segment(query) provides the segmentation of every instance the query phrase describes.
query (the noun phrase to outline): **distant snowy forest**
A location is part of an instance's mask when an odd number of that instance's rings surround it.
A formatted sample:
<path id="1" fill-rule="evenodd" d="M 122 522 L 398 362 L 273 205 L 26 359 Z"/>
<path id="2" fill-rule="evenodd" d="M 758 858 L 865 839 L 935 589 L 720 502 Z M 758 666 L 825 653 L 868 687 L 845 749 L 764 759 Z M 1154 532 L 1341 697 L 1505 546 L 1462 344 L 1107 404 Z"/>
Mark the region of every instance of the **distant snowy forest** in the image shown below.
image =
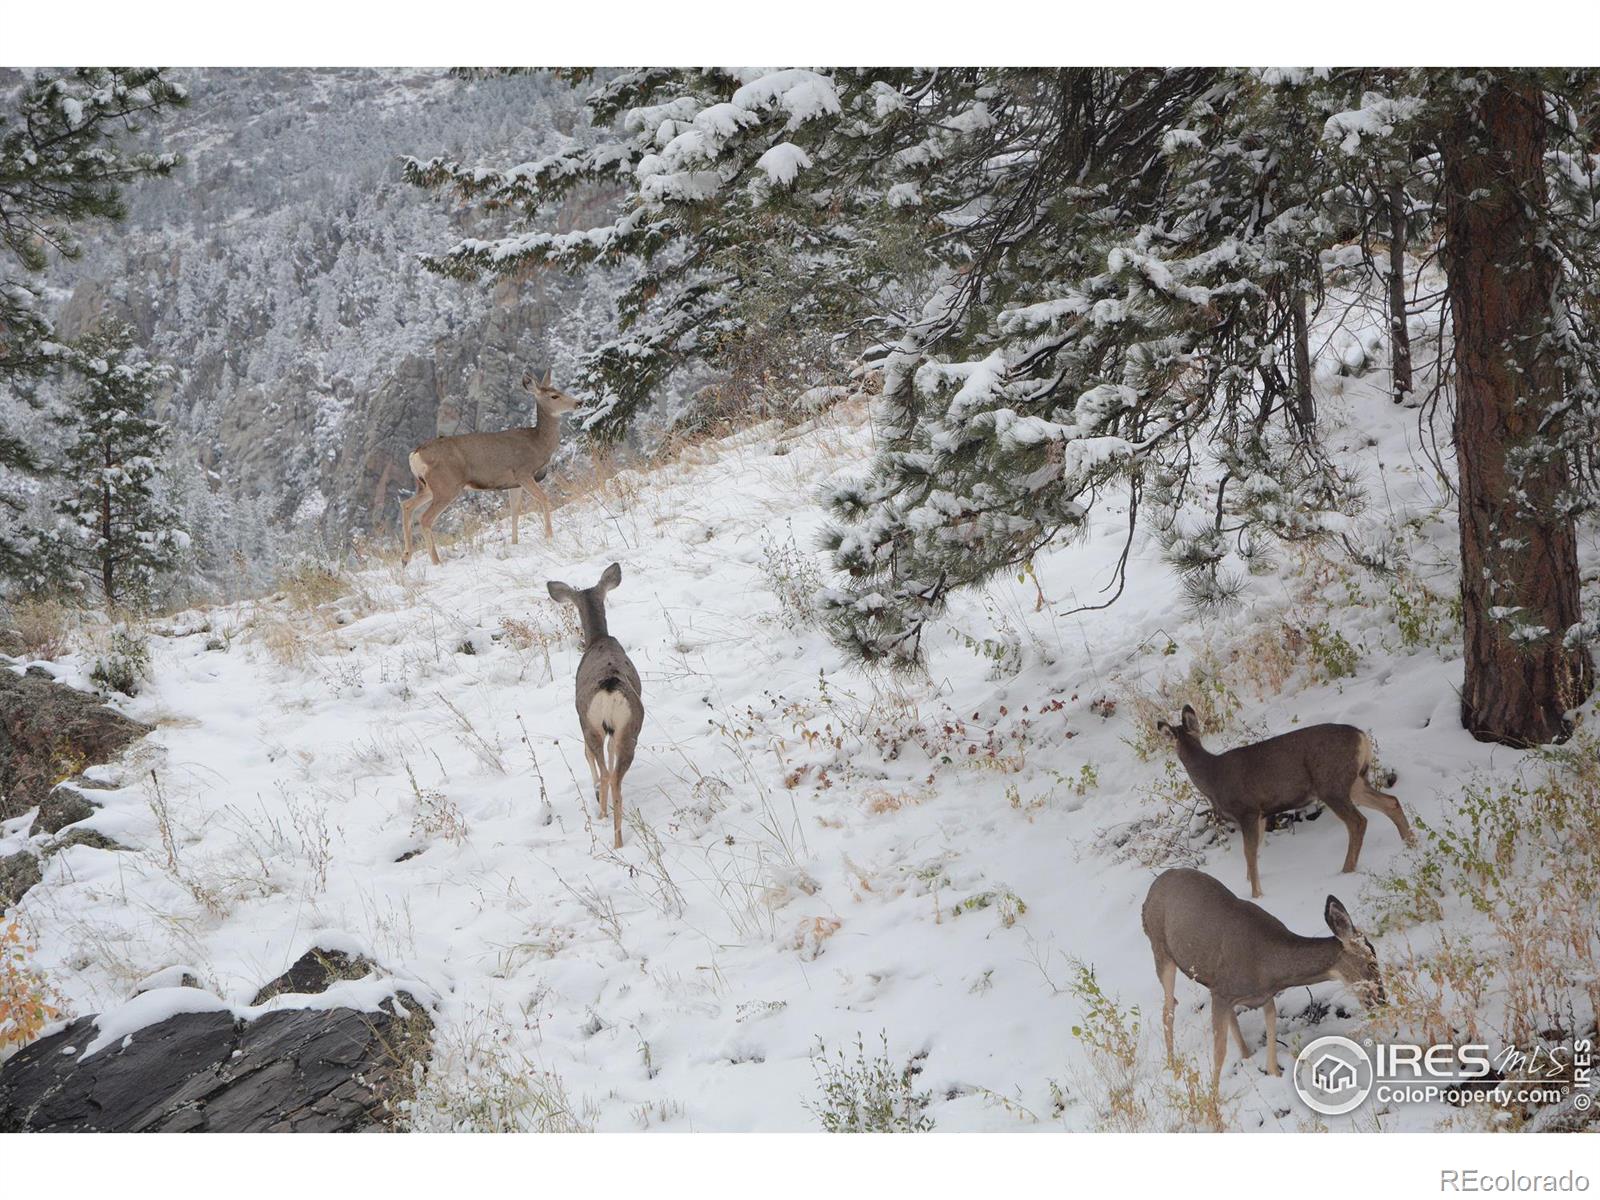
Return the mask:
<path id="1" fill-rule="evenodd" d="M 479 80 L 433 71 L 201 69 L 166 72 L 189 94 L 189 104 L 142 123 L 135 147 L 182 156 L 173 177 L 136 182 L 126 189 L 127 220 L 87 229 L 80 260 L 51 259 L 43 290 L 62 339 L 77 338 L 108 317 L 126 320 L 151 357 L 174 368 L 156 407 L 173 432 L 167 483 L 199 555 L 188 582 L 260 586 L 302 548 L 336 554 L 353 536 L 395 526 L 397 491 L 412 487 L 404 456 L 432 435 L 531 422 L 531 406 L 515 382 L 525 366 L 549 367 L 566 377 L 579 350 L 613 319 L 607 289 L 550 273 L 490 289 L 465 287 L 423 269 L 421 252 L 468 229 L 493 229 L 494 223 L 399 182 L 401 153 L 424 151 L 509 159 L 550 153 L 581 128 L 581 91 L 542 72 Z M 29 387 L 37 409 L 0 384 L 0 425 L 50 456 L 58 450 L 63 381 L 51 377 Z M 25 522 L 48 522 L 52 488 L 12 475 L 0 481 L 27 501 Z"/>

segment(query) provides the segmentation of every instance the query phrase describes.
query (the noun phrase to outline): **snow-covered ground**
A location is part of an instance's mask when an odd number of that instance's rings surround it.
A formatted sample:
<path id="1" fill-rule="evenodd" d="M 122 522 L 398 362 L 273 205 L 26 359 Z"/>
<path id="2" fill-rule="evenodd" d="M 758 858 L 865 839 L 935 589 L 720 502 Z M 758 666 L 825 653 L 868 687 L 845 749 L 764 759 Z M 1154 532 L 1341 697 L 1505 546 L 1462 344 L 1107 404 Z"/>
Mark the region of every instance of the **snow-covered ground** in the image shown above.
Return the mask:
<path id="1" fill-rule="evenodd" d="M 501 520 L 478 544 L 446 544 L 444 566 L 376 564 L 341 598 L 310 608 L 283 597 L 181 616 L 153 641 L 152 683 L 121 709 L 158 727 L 123 763 L 91 772 L 119 784 L 88 824 L 136 852 L 75 847 L 53 857 L 20 910 L 39 938 L 39 961 L 80 1012 L 114 1009 L 147 975 L 181 963 L 234 1006 L 315 944 L 363 952 L 437 1008 L 438 1042 L 417 1123 L 447 1123 L 501 1104 L 528 1125 L 711 1130 L 816 1129 L 817 1048 L 912 1061 L 939 1130 L 1105 1126 L 1105 1066 L 1072 1030 L 1086 1019 L 1079 963 L 1120 1007 L 1142 1013 L 1140 1073 L 1159 1091 L 1160 988 L 1138 920 L 1155 852 L 1186 856 L 1247 895 L 1238 833 L 1214 840 L 1150 822 L 1175 792 L 1167 749 L 1141 757 L 1141 698 L 1171 693 L 1195 662 L 1226 663 L 1237 706 L 1212 748 L 1315 721 L 1348 721 L 1373 731 L 1411 819 L 1435 823 L 1473 770 L 1510 767 L 1521 756 L 1468 738 L 1456 717 L 1460 659 L 1453 630 L 1403 647 L 1381 584 L 1284 551 L 1278 569 L 1250 578 L 1245 606 L 1222 619 L 1185 616 L 1177 582 L 1147 535 L 1136 541 L 1123 598 L 1108 610 L 1056 615 L 1100 598 L 1125 536 L 1116 504 L 1097 514 L 1088 539 L 1041 555 L 1034 579 L 1007 579 L 960 599 L 929 640 L 926 677 L 870 676 L 846 660 L 793 602 L 820 576 L 818 486 L 863 468 L 873 438 L 863 410 L 845 405 L 797 433 L 759 427 L 642 475 L 627 473 L 557 512 L 553 542 L 530 520 L 514 548 Z M 572 615 L 545 595 L 550 578 L 588 587 L 612 560 L 623 565 L 609 620 L 641 671 L 649 718 L 625 785 L 626 843 L 615 853 L 597 818 L 572 702 L 578 647 Z M 1416 411 L 1393 408 L 1376 383 L 1322 396 L 1328 440 L 1362 476 L 1371 504 L 1361 528 L 1405 528 L 1409 576 L 1452 595 L 1454 521 L 1421 450 Z M 1317 935 L 1330 891 L 1364 924 L 1374 877 L 1403 860 L 1399 835 L 1374 813 L 1357 875 L 1340 876 L 1345 830 L 1331 815 L 1268 834 L 1260 858 L 1266 906 L 1297 931 Z M 1295 1129 L 1311 1124 L 1285 1076 L 1267 1077 L 1260 1050 L 1223 1074 L 1223 1111 L 1234 1128 Z M 1282 1064 L 1313 1037 L 1359 1026 L 1355 997 L 1332 982 L 1279 997 Z M 1209 1068 L 1209 1026 L 1202 988 L 1180 978 L 1179 1052 Z M 1306 646 L 1303 631 L 1348 642 L 1355 673 L 1337 679 Z M 1429 1128 L 1447 1111 L 1408 1107 L 1359 1124 Z M 1374 937 L 1385 960 L 1403 952 L 1402 933 Z M 1265 1029 L 1259 1011 L 1240 1020 L 1258 1047 Z M 1160 1128 L 1184 1120 L 1157 1104 L 1149 1120 Z M 23 841 L 14 822 L 0 854 Z"/>

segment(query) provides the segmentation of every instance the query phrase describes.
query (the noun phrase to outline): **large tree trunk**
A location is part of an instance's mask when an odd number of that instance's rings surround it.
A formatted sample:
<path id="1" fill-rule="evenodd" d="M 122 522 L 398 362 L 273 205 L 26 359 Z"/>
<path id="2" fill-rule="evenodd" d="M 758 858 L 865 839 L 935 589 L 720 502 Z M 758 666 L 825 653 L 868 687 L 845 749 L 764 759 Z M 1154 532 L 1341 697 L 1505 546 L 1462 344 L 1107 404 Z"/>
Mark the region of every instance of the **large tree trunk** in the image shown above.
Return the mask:
<path id="1" fill-rule="evenodd" d="M 1392 388 L 1395 403 L 1403 403 L 1414 388 L 1407 316 L 1407 291 L 1404 259 L 1408 235 L 1405 188 L 1403 181 L 1397 179 L 1390 184 L 1387 197 L 1390 235 L 1388 284 L 1391 334 Z"/>
<path id="2" fill-rule="evenodd" d="M 1296 420 L 1303 434 L 1309 439 L 1314 431 L 1316 417 L 1312 388 L 1307 307 L 1307 299 L 1304 291 L 1296 291 L 1292 301 L 1291 317 L 1293 340 L 1294 396 Z"/>
<path id="3" fill-rule="evenodd" d="M 114 609 L 116 601 L 114 571 L 114 562 L 112 549 L 113 521 L 111 488 L 108 478 L 103 478 L 101 484 L 101 511 L 100 515 L 102 546 L 100 553 L 102 582 L 108 611 Z M 108 474 L 113 463 L 111 447 L 108 441 L 104 449 L 104 459 Z"/>
<path id="4" fill-rule="evenodd" d="M 1556 266 L 1537 244 L 1534 215 L 1545 207 L 1543 106 L 1537 87 L 1509 72 L 1496 73 L 1445 138 L 1443 145 L 1448 286 L 1453 323 L 1465 661 L 1462 724 L 1479 739 L 1527 746 L 1561 739 L 1571 732 L 1565 713 L 1588 697 L 1594 678 L 1587 648 L 1563 644 L 1563 635 L 1581 620 L 1574 526 L 1566 507 L 1571 484 L 1568 463 L 1549 424 L 1562 399 L 1562 372 L 1540 345 L 1548 323 Z"/>

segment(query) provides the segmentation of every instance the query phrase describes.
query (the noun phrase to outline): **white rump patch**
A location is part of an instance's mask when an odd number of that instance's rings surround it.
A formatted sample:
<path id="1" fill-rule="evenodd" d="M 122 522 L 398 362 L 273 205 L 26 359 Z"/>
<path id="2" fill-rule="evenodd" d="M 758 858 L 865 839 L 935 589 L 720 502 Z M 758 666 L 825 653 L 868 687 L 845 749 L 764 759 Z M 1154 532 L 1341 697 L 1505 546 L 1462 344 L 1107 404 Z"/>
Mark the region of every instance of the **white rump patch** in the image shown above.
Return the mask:
<path id="1" fill-rule="evenodd" d="M 599 690 L 592 698 L 587 711 L 587 721 L 591 728 L 621 734 L 631 722 L 632 709 L 624 690 L 620 688 L 614 691 Z"/>

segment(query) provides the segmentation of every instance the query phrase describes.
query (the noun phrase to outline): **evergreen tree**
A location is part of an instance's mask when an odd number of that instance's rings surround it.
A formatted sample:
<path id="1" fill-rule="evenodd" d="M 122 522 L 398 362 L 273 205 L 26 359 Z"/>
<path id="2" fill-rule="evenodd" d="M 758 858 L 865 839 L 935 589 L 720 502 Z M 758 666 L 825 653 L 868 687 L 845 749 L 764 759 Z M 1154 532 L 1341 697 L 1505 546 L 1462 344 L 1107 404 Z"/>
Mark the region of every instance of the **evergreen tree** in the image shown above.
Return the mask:
<path id="1" fill-rule="evenodd" d="M 878 453 L 866 477 L 834 490 L 828 546 L 848 582 L 825 597 L 839 639 L 865 657 L 915 662 L 923 630 L 955 590 L 1024 564 L 1047 543 L 1072 536 L 1108 489 L 1127 497 L 1129 544 L 1139 521 L 1153 520 L 1197 605 L 1225 602 L 1270 538 L 1328 538 L 1361 498 L 1316 442 L 1307 328 L 1331 263 L 1377 230 L 1390 238 L 1389 291 L 1397 399 L 1406 396 L 1405 295 L 1394 295 L 1414 226 L 1442 232 L 1463 409 L 1455 443 L 1462 470 L 1464 565 L 1496 576 L 1486 588 L 1466 587 L 1470 693 L 1464 720 L 1478 735 L 1522 742 L 1555 736 L 1592 685 L 1570 538 L 1573 518 L 1600 493 L 1600 346 L 1592 321 L 1600 306 L 1600 172 L 1594 152 L 1595 72 L 928 69 L 924 71 L 626 72 L 595 91 L 589 107 L 605 138 L 505 172 L 437 160 L 408 162 L 407 177 L 492 208 L 515 208 L 535 227 L 500 238 L 466 239 L 427 261 L 463 278 L 633 257 L 641 273 L 623 300 L 624 334 L 589 353 L 586 383 L 600 398 L 590 426 L 614 435 L 671 372 L 696 361 L 727 367 L 752 340 L 795 346 L 788 331 L 821 329 L 832 346 L 882 363 Z M 616 219 L 591 230 L 546 232 L 556 201 L 581 184 L 621 189 Z M 1522 106 L 1523 142 L 1503 146 L 1508 95 Z M 1205 499 L 1206 523 L 1186 517 Z"/>
<path id="2" fill-rule="evenodd" d="M 55 506 L 63 521 L 56 533 L 56 548 L 75 583 L 96 586 L 108 607 L 144 604 L 152 598 L 162 577 L 176 568 L 189 545 L 188 535 L 177 526 L 175 511 L 158 486 L 159 465 L 169 444 L 166 428 L 152 415 L 157 390 L 171 372 L 149 361 L 135 343 L 132 328 L 111 322 L 73 347 L 69 362 L 82 383 L 64 420 L 71 434 L 61 472 L 69 487 Z"/>
<path id="3" fill-rule="evenodd" d="M 186 101 L 183 89 L 152 68 L 83 68 L 61 76 L 35 74 L 0 97 L 0 399 L 10 395 L 31 403 L 21 384 L 58 366 L 67 351 L 53 339 L 52 325 L 27 277 L 44 269 L 52 252 L 69 259 L 82 253 L 77 231 L 87 222 L 123 217 L 122 185 L 141 176 L 168 174 L 176 164 L 176 157 L 127 151 L 121 139 L 138 130 L 138 119 Z M 18 520 L 0 522 L 0 577 L 38 583 L 41 545 L 36 533 L 24 530 Z M 7 472 L 39 472 L 38 454 L 17 436 L 0 427 L 0 511 L 19 516 L 24 506 L 15 486 L 7 486 Z"/>
<path id="4" fill-rule="evenodd" d="M 1595 346 L 1573 341 L 1573 322 L 1596 295 L 1593 279 L 1562 281 L 1569 268 L 1596 269 L 1594 216 L 1596 156 L 1586 156 L 1587 215 L 1577 226 L 1557 220 L 1545 172 L 1551 141 L 1565 142 L 1573 109 L 1538 73 L 1501 71 L 1462 74 L 1459 106 L 1441 119 L 1445 244 L 1454 345 L 1463 615 L 1466 643 L 1462 722 L 1479 738 L 1528 745 L 1560 740 L 1571 730 L 1567 714 L 1591 693 L 1595 674 L 1582 626 L 1574 516 L 1592 505 L 1575 487 L 1573 449 L 1595 449 Z M 1588 297 L 1562 294 L 1575 283 Z"/>

